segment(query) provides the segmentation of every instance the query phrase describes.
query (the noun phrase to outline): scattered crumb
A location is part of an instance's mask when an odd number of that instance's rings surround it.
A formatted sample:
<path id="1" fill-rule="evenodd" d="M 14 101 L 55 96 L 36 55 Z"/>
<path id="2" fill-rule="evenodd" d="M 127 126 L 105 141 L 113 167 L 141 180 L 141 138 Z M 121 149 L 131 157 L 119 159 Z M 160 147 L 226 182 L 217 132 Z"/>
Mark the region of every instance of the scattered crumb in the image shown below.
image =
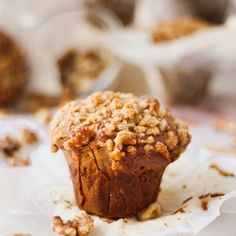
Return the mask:
<path id="1" fill-rule="evenodd" d="M 114 222 L 114 220 L 104 218 L 104 221 L 108 223 L 109 224 Z"/>
<path id="2" fill-rule="evenodd" d="M 182 205 L 186 203 L 192 199 L 194 198 L 192 196 L 188 198 L 182 202 Z"/>
<path id="3" fill-rule="evenodd" d="M 219 131 L 220 131 L 231 134 L 236 134 L 236 122 L 232 121 L 228 121 L 224 119 L 217 119 L 214 124 L 214 127 Z"/>
<path id="4" fill-rule="evenodd" d="M 181 220 L 181 218 L 177 218 L 177 220 Z"/>
<path id="5" fill-rule="evenodd" d="M 63 221 L 60 216 L 57 216 L 53 217 L 52 226 L 52 231 L 58 234 L 66 236 L 87 236 L 93 228 L 94 224 L 94 222 L 92 218 L 86 214 L 81 215 L 83 216 L 77 216 L 72 219 L 73 220 Z"/>
<path id="6" fill-rule="evenodd" d="M 208 204 L 211 198 L 211 196 L 209 195 L 204 196 L 206 197 L 200 198 L 199 198 L 201 202 L 201 206 L 203 210 L 207 211 L 208 209 Z"/>
<path id="7" fill-rule="evenodd" d="M 66 200 L 64 200 L 66 204 L 66 208 L 71 209 L 72 207 L 72 203 L 70 201 Z"/>
<path id="8" fill-rule="evenodd" d="M 39 139 L 37 134 L 33 131 L 27 128 L 26 127 L 23 131 L 22 136 L 22 142 L 25 144 L 32 145 L 38 143 Z"/>
<path id="9" fill-rule="evenodd" d="M 148 207 L 143 209 L 139 212 L 137 216 L 138 220 L 142 221 L 146 221 L 147 220 L 156 218 L 160 216 L 161 214 L 161 207 L 159 203 L 157 202 L 153 202 L 155 203 L 150 204 Z"/>
<path id="10" fill-rule="evenodd" d="M 123 219 L 124 224 L 125 223 L 128 223 L 127 219 Z"/>
<path id="11" fill-rule="evenodd" d="M 187 188 L 187 185 L 182 185 L 182 188 L 185 189 Z"/>
<path id="12" fill-rule="evenodd" d="M 42 108 L 38 110 L 35 114 L 35 116 L 37 120 L 40 124 L 47 125 L 49 125 L 52 119 L 52 115 L 49 109 L 46 108 Z"/>
<path id="13" fill-rule="evenodd" d="M 184 207 L 179 208 L 177 211 L 176 210 L 173 214 L 181 213 L 185 213 Z"/>
<path id="14" fill-rule="evenodd" d="M 234 174 L 226 171 L 220 168 L 220 167 L 213 163 L 214 164 L 212 164 L 208 167 L 215 170 L 222 176 L 227 177 L 234 177 Z"/>
<path id="15" fill-rule="evenodd" d="M 224 193 L 209 193 L 207 194 L 206 194 L 199 196 L 199 198 L 201 202 L 201 206 L 203 210 L 207 211 L 208 209 L 208 204 L 211 198 L 224 196 Z"/>
<path id="16" fill-rule="evenodd" d="M 10 136 L 5 136 L 4 138 L 0 139 L 0 152 L 6 160 L 10 166 L 14 167 L 19 166 L 28 166 L 30 165 L 30 161 L 28 157 L 21 152 L 22 146 L 20 142 L 16 139 Z"/>
<path id="17" fill-rule="evenodd" d="M 199 196 L 199 199 L 206 198 L 204 197 L 210 196 L 212 198 L 224 196 L 226 194 L 217 192 L 215 193 L 209 193 Z"/>

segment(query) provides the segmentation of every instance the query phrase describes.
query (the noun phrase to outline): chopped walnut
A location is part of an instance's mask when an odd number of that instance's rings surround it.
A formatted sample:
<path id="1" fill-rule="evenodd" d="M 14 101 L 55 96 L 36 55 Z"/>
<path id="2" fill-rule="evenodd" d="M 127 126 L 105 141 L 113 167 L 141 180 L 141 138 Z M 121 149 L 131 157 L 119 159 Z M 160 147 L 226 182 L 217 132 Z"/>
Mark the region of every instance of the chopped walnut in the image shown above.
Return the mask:
<path id="1" fill-rule="evenodd" d="M 28 166 L 30 165 L 30 161 L 28 157 L 25 155 L 21 153 L 21 150 L 22 146 L 20 142 L 14 138 L 10 137 L 11 136 L 7 136 L 1 139 L 0 140 L 0 151 L 3 155 L 6 160 L 10 166 L 16 167 L 17 166 Z"/>
<path id="2" fill-rule="evenodd" d="M 94 224 L 94 223 L 93 219 L 89 216 L 85 214 L 81 216 L 77 216 L 71 220 L 67 221 L 63 221 L 60 216 L 56 216 L 53 218 L 52 227 L 52 231 L 53 231 L 61 235 L 68 236 L 87 236 L 93 228 Z"/>
<path id="3" fill-rule="evenodd" d="M 137 150 L 134 146 L 128 146 L 127 148 L 127 152 L 130 153 L 134 154 L 135 152 L 136 154 Z"/>
<path id="4" fill-rule="evenodd" d="M 146 208 L 140 211 L 137 216 L 138 220 L 142 221 L 146 221 L 147 220 L 156 218 L 160 216 L 161 214 L 162 213 L 160 204 L 157 202 L 155 202 L 151 204 Z"/>
<path id="5" fill-rule="evenodd" d="M 127 94 L 118 92 L 107 91 L 105 92 L 99 92 L 95 93 L 83 100 L 72 101 L 62 108 L 55 116 L 51 124 L 52 142 L 53 151 L 57 151 L 59 148 L 68 150 L 73 147 L 80 148 L 90 144 L 90 142 L 96 143 L 101 147 L 106 147 L 111 156 L 115 160 L 119 160 L 125 156 L 125 151 L 134 153 L 134 147 L 136 150 L 140 146 L 147 152 L 159 152 L 165 157 L 171 157 L 171 161 L 177 158 L 190 141 L 190 137 L 187 126 L 183 122 L 173 118 L 166 108 L 160 107 L 157 100 L 151 99 L 138 98 L 131 94 Z M 133 145 L 133 148 L 126 148 Z"/>
<path id="6" fill-rule="evenodd" d="M 38 135 L 33 131 L 29 129 L 25 129 L 23 130 L 22 139 L 23 143 L 26 144 L 32 145 L 38 143 L 39 139 L 38 141 Z"/>
<path id="7" fill-rule="evenodd" d="M 14 138 L 10 136 L 7 136 L 1 139 L 0 140 L 0 150 L 6 157 L 10 157 L 12 156 L 21 149 L 21 145 L 19 141 Z"/>

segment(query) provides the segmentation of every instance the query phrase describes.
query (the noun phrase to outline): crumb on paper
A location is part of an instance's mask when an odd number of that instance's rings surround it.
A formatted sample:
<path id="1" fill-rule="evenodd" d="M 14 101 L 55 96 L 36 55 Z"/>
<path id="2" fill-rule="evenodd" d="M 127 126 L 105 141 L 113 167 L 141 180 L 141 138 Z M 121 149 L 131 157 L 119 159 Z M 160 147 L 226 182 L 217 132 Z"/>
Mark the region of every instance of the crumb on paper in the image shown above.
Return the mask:
<path id="1" fill-rule="evenodd" d="M 10 166 L 14 167 L 21 166 L 28 166 L 31 164 L 29 159 L 27 155 L 21 153 L 22 146 L 21 143 L 16 139 L 10 136 L 6 136 L 0 139 L 0 152 L 6 160 Z"/>
<path id="2" fill-rule="evenodd" d="M 204 211 L 207 211 L 208 209 L 208 204 L 211 198 L 220 197 L 226 195 L 223 193 L 210 193 L 206 194 L 199 196 L 199 200 L 201 201 L 201 206 Z"/>
<path id="3" fill-rule="evenodd" d="M 52 231 L 59 234 L 59 235 L 68 236 L 86 236 L 90 233 L 94 226 L 94 222 L 92 218 L 86 214 L 82 214 L 84 215 L 74 217 L 72 220 L 70 220 L 66 221 L 62 220 L 60 216 L 57 216 L 53 217 L 52 227 Z"/>
<path id="4" fill-rule="evenodd" d="M 210 165 L 209 168 L 216 170 L 221 176 L 228 177 L 234 177 L 234 174 L 230 172 L 228 172 L 222 169 L 217 165 L 214 163 Z"/>
<path id="5" fill-rule="evenodd" d="M 52 115 L 49 109 L 46 108 L 42 108 L 40 109 L 35 113 L 35 117 L 37 121 L 41 124 L 45 125 L 49 125 L 52 119 Z"/>
<path id="6" fill-rule="evenodd" d="M 180 208 L 173 213 L 173 215 L 177 214 L 178 213 L 185 213 L 186 211 L 185 212 L 184 207 L 182 207 Z"/>
<path id="7" fill-rule="evenodd" d="M 128 223 L 127 219 L 123 219 L 124 224 L 125 223 Z"/>
<path id="8" fill-rule="evenodd" d="M 157 202 L 155 202 L 151 204 L 146 208 L 142 209 L 138 214 L 137 216 L 138 220 L 142 221 L 146 221 L 147 220 L 156 218 L 160 216 L 161 214 L 162 213 L 160 204 Z"/>
<path id="9" fill-rule="evenodd" d="M 70 201 L 66 200 L 64 200 L 66 204 L 66 208 L 71 209 L 73 205 L 72 204 Z"/>
<path id="10" fill-rule="evenodd" d="M 165 222 L 164 221 L 164 226 L 167 227 L 169 227 L 169 225 Z"/>
<path id="11" fill-rule="evenodd" d="M 107 223 L 110 224 L 114 222 L 114 220 L 104 218 L 103 220 Z"/>
<path id="12" fill-rule="evenodd" d="M 182 185 L 182 189 L 186 189 L 187 187 L 187 185 Z"/>
<path id="13" fill-rule="evenodd" d="M 231 134 L 236 134 L 236 122 L 232 121 L 230 121 L 223 119 L 217 119 L 214 124 L 214 127 L 219 131 Z"/>
<path id="14" fill-rule="evenodd" d="M 192 196 L 188 198 L 182 202 L 182 205 L 186 203 L 192 199 L 194 198 Z"/>
<path id="15" fill-rule="evenodd" d="M 22 133 L 22 140 L 24 144 L 32 145 L 38 143 L 39 139 L 37 133 L 30 129 L 26 128 L 25 128 Z"/>

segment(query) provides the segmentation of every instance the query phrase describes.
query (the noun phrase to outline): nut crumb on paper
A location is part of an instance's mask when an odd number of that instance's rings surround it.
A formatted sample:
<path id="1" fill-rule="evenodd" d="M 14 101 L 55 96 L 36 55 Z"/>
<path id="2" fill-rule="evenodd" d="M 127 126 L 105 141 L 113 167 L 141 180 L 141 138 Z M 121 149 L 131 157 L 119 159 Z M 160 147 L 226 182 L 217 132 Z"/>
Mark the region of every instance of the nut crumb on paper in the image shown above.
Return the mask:
<path id="1" fill-rule="evenodd" d="M 27 155 L 23 154 L 22 153 L 21 151 L 22 145 L 18 140 L 10 136 L 6 136 L 0 139 L 0 152 L 6 160 L 10 166 L 16 167 L 17 166 L 28 166 L 30 165 L 30 161 Z"/>
<path id="2" fill-rule="evenodd" d="M 68 236 L 86 236 L 90 233 L 94 226 L 94 222 L 92 218 L 86 214 L 82 214 L 84 215 L 74 217 L 72 220 L 70 220 L 66 221 L 62 220 L 60 216 L 57 216 L 53 217 L 52 226 L 52 231 L 59 234 L 59 235 Z"/>
<path id="3" fill-rule="evenodd" d="M 228 172 L 222 169 L 217 165 L 214 163 L 210 165 L 209 168 L 216 170 L 218 173 L 219 174 L 222 176 L 227 177 L 234 177 L 234 174 L 230 172 Z"/>
<path id="4" fill-rule="evenodd" d="M 138 220 L 142 221 L 146 221 L 147 220 L 156 218 L 160 216 L 161 214 L 162 213 L 160 204 L 157 202 L 155 202 L 151 204 L 146 208 L 142 209 L 138 214 L 137 216 Z"/>
<path id="5" fill-rule="evenodd" d="M 220 197 L 226 195 L 223 193 L 210 193 L 206 194 L 199 196 L 199 201 L 200 199 L 202 209 L 205 211 L 209 210 L 208 209 L 208 204 L 211 198 Z"/>
<path id="6" fill-rule="evenodd" d="M 182 207 L 180 208 L 173 213 L 173 215 L 177 214 L 178 213 L 185 213 L 186 211 L 185 212 L 184 207 Z"/>
<path id="7" fill-rule="evenodd" d="M 22 140 L 24 144 L 30 145 L 37 144 L 39 140 L 37 133 L 30 129 L 26 128 L 25 128 L 22 133 Z"/>

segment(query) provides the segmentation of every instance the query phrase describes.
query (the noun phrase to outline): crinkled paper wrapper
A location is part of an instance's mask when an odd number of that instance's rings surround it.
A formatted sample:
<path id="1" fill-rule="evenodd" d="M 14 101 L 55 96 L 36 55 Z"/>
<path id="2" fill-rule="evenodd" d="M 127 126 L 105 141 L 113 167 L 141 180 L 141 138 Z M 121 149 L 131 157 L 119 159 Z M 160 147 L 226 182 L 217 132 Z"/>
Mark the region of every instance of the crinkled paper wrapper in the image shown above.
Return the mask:
<path id="1" fill-rule="evenodd" d="M 36 131 L 40 137 L 40 142 L 38 146 L 23 151 L 29 153 L 31 159 L 32 165 L 28 167 L 8 167 L 1 156 L 0 163 L 0 235 L 8 235 L 14 233 L 29 233 L 35 236 L 48 235 L 52 235 L 50 228 L 51 221 L 53 216 L 58 215 L 65 219 L 70 219 L 75 215 L 81 214 L 81 212 L 77 207 L 75 201 L 68 168 L 62 153 L 52 154 L 50 150 L 49 140 L 46 128 L 36 124 L 32 117 L 8 117 L 0 118 L 0 135 L 1 137 L 7 134 L 18 136 L 23 128 L 28 127 Z M 135 218 L 131 218 L 124 221 L 123 219 L 109 223 L 105 220 L 94 216 L 95 222 L 95 227 L 91 235 L 101 236 L 116 235 L 137 236 L 150 235 L 171 235 L 179 233 L 183 234 L 194 235 L 220 215 L 220 209 L 222 204 L 228 199 L 236 196 L 236 177 L 223 177 L 217 173 L 217 171 L 209 168 L 210 164 L 215 163 L 223 169 L 236 174 L 236 159 L 232 157 L 222 156 L 213 156 L 206 151 L 193 144 L 191 144 L 185 154 L 182 155 L 180 159 L 172 164 L 166 169 L 161 186 L 161 191 L 158 200 L 162 207 L 163 213 L 161 217 L 144 222 L 138 222 Z M 199 196 L 208 193 L 225 193 L 225 195 L 220 197 L 212 198 L 209 203 L 207 212 L 201 208 Z M 228 209 L 231 213 L 236 212 L 235 205 L 230 205 Z M 172 214 L 181 207 L 184 209 L 185 213 L 180 213 Z M 190 197 L 193 198 L 183 205 L 183 201 Z"/>

